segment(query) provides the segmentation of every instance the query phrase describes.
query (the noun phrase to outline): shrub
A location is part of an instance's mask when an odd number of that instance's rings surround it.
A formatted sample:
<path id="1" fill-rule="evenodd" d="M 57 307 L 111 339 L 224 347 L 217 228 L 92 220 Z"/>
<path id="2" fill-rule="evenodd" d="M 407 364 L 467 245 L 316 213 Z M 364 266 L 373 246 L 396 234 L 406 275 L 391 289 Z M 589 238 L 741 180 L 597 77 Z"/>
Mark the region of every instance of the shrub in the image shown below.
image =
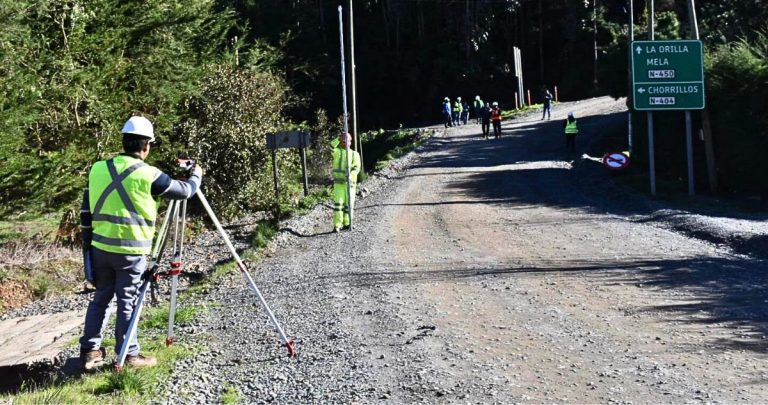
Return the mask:
<path id="1" fill-rule="evenodd" d="M 267 209 L 275 203 L 272 186 L 272 156 L 266 145 L 265 134 L 280 130 L 289 124 L 280 115 L 286 102 L 287 86 L 281 78 L 271 73 L 256 73 L 220 65 L 210 69 L 201 85 L 201 95 L 185 101 L 186 118 L 177 128 L 178 144 L 184 145 L 190 155 L 199 159 L 206 170 L 205 189 L 211 203 L 223 217 L 232 217 L 244 209 Z M 278 168 L 282 181 L 290 180 L 290 175 L 297 173 L 299 163 L 296 151 L 280 150 L 278 154 Z"/>

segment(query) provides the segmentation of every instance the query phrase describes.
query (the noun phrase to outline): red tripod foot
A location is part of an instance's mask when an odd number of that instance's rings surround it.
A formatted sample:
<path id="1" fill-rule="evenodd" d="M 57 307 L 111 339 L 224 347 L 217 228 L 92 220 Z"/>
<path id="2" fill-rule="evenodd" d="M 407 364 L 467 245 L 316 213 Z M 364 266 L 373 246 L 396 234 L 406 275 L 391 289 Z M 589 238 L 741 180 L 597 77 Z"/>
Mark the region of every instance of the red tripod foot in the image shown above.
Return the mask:
<path id="1" fill-rule="evenodd" d="M 167 337 L 165 341 L 166 346 L 170 346 L 171 345 L 175 342 L 175 338 L 171 337 Z"/>
<path id="2" fill-rule="evenodd" d="M 297 355 L 296 348 L 295 350 L 295 345 L 293 340 L 291 340 L 287 343 L 286 344 L 286 348 L 287 348 L 289 353 L 289 357 L 296 357 Z"/>

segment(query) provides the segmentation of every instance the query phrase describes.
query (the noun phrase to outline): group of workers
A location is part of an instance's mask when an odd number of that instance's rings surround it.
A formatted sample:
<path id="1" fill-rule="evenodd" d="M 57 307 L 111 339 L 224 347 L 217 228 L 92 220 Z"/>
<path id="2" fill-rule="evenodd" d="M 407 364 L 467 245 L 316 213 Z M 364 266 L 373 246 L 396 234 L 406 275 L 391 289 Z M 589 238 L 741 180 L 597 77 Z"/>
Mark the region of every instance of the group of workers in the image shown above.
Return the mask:
<path id="1" fill-rule="evenodd" d="M 473 107 L 476 123 L 482 125 L 482 132 L 485 139 L 489 139 L 491 122 L 493 124 L 494 138 L 499 139 L 501 135 L 501 123 L 502 117 L 498 102 L 488 103 L 484 103 L 478 94 L 473 103 Z M 442 108 L 445 128 L 461 125 L 465 125 L 468 123 L 470 110 L 466 102 L 462 102 L 462 98 L 458 96 L 452 104 L 449 97 L 445 97 L 443 101 Z M 566 120 L 564 124 L 564 130 L 566 141 L 566 150 L 570 152 L 575 151 L 575 138 L 579 131 L 577 122 L 573 112 L 569 112 Z M 544 88 L 543 99 L 542 120 L 547 119 L 551 119 L 551 114 L 553 99 L 551 92 Z"/>
<path id="2" fill-rule="evenodd" d="M 484 102 L 478 94 L 473 102 L 472 109 L 474 113 L 476 124 L 481 124 L 484 137 L 488 140 L 491 124 L 493 124 L 494 136 L 498 140 L 501 135 L 501 121 L 502 117 L 500 108 L 498 102 L 488 103 Z M 470 109 L 466 101 L 462 102 L 462 98 L 458 96 L 452 104 L 449 97 L 445 97 L 443 101 L 442 110 L 445 128 L 461 125 L 467 125 L 470 119 Z"/>

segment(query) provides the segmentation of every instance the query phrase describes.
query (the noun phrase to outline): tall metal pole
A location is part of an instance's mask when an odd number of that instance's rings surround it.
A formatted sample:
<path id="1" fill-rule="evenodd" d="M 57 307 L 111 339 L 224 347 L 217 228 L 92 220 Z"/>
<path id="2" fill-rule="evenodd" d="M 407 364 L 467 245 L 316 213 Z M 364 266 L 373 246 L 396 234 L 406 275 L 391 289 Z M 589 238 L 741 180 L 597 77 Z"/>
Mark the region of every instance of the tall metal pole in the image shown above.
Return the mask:
<path id="1" fill-rule="evenodd" d="M 364 163 L 364 158 L 361 138 L 358 135 L 358 108 L 356 88 L 356 70 L 355 59 L 354 36 L 354 29 L 353 0 L 349 0 L 349 34 L 350 54 L 351 82 L 352 114 L 352 134 L 355 141 L 355 149 L 360 153 L 361 167 L 361 172 L 365 174 Z"/>
<path id="2" fill-rule="evenodd" d="M 628 149 L 630 156 L 632 156 L 633 150 L 633 112 L 632 114 L 634 96 L 632 86 L 632 72 L 631 57 L 628 63 L 629 70 L 629 79 L 628 83 L 629 87 L 628 95 L 630 103 L 631 104 L 628 110 Z M 630 45 L 628 49 L 631 53 L 631 44 L 634 40 L 634 0 L 630 0 L 630 8 L 629 12 L 630 18 Z"/>
<path id="3" fill-rule="evenodd" d="M 648 139 L 649 161 L 649 173 L 651 194 L 655 196 L 656 194 L 656 183 L 654 141 L 653 112 L 649 111 L 647 114 L 648 128 Z M 655 21 L 654 0 L 647 0 L 649 11 L 649 24 L 648 28 L 649 34 L 649 40 L 654 41 L 655 39 L 655 30 L 654 32 Z"/>
<path id="4" fill-rule="evenodd" d="M 340 33 L 341 76 L 343 109 L 343 125 L 344 137 L 346 137 L 349 131 L 348 124 L 348 114 L 347 101 L 346 80 L 345 59 L 344 36 L 343 13 L 343 7 L 338 5 L 338 13 Z M 353 219 L 352 200 L 350 168 L 350 150 L 349 139 L 345 138 L 346 154 L 347 194 L 348 207 L 350 220 L 349 228 L 352 230 Z"/>
<path id="5" fill-rule="evenodd" d="M 595 87 L 597 87 L 598 81 L 598 60 L 597 37 L 597 31 L 596 16 L 596 0 L 593 0 L 593 41 L 594 55 L 593 78 L 593 83 Z"/>
<path id="6" fill-rule="evenodd" d="M 693 160 L 692 122 L 690 109 L 685 111 L 686 131 L 686 142 L 688 166 L 688 194 L 692 196 L 695 195 L 695 188 Z M 699 38 L 698 26 L 696 17 L 694 0 L 688 0 L 687 4 L 688 6 L 688 15 L 692 30 L 692 34 L 697 41 Z"/>

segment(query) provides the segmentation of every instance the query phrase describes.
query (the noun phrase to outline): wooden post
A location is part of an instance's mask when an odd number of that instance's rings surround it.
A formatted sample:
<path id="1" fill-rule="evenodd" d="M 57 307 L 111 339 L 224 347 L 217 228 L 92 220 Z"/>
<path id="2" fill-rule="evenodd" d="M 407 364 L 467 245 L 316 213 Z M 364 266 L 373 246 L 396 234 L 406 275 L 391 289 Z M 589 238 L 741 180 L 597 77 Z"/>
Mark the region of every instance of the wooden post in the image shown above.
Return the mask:
<path id="1" fill-rule="evenodd" d="M 515 110 L 519 110 L 520 106 L 519 105 L 519 101 L 518 92 L 515 92 Z"/>
<path id="2" fill-rule="evenodd" d="M 703 139 L 705 146 L 705 153 L 708 172 L 708 176 L 710 191 L 715 195 L 718 191 L 718 179 L 716 169 L 716 164 L 711 126 L 708 110 L 704 109 L 702 112 L 702 123 Z"/>
<path id="3" fill-rule="evenodd" d="M 558 87 L 556 86 L 554 86 L 554 92 L 555 102 L 559 102 Z"/>
<path id="4" fill-rule="evenodd" d="M 307 163 L 306 156 L 306 148 L 307 147 L 303 146 L 299 148 L 300 156 L 302 163 L 302 173 L 303 181 L 304 195 L 305 197 L 309 195 L 308 184 Z"/>
<path id="5" fill-rule="evenodd" d="M 531 94 L 530 90 L 531 89 L 527 90 L 527 96 L 528 106 L 530 106 L 532 105 L 531 98 Z"/>
<path id="6" fill-rule="evenodd" d="M 280 213 L 279 212 L 280 208 L 279 207 L 279 187 L 278 178 L 277 155 L 277 149 L 273 149 L 272 152 L 273 176 L 274 187 L 275 195 L 275 200 L 276 212 Z"/>

